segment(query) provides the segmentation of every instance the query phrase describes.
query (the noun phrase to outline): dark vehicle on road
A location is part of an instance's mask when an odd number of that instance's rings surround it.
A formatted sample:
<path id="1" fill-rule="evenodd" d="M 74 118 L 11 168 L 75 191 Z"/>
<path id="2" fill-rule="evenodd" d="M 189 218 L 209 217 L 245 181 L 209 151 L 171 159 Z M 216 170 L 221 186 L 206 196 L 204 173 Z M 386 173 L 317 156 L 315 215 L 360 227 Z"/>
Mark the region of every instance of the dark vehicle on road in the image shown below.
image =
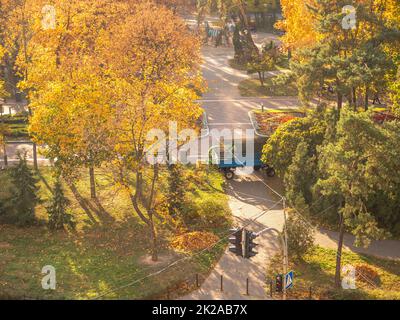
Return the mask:
<path id="1" fill-rule="evenodd" d="M 262 170 L 269 177 L 275 177 L 275 170 L 267 164 L 263 163 L 261 159 L 262 155 L 262 149 L 266 142 L 267 138 L 256 137 L 255 139 L 249 140 L 233 141 L 233 140 L 222 142 L 218 145 L 211 148 L 209 154 L 210 163 L 217 166 L 220 170 L 224 172 L 225 177 L 229 180 L 234 179 L 235 171 L 239 168 L 252 168 L 256 171 Z M 248 147 L 250 143 L 254 143 L 254 148 Z"/>

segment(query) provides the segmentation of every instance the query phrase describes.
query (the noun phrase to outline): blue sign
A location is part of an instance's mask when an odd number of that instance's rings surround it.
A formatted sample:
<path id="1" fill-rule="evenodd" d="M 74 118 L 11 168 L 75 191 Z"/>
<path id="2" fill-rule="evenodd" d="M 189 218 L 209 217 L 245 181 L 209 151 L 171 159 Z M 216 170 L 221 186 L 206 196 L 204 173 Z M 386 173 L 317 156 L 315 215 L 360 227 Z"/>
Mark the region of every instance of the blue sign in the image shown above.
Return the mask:
<path id="1" fill-rule="evenodd" d="M 291 271 L 285 275 L 285 289 L 288 289 L 293 287 L 293 281 L 294 273 L 295 272 Z"/>

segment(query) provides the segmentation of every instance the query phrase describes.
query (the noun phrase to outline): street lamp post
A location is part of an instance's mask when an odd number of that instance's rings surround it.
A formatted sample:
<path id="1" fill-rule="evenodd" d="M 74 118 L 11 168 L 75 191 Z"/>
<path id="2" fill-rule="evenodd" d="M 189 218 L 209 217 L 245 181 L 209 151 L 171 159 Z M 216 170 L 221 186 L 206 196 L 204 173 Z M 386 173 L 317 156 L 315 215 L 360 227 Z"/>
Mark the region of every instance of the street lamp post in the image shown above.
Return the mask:
<path id="1" fill-rule="evenodd" d="M 288 249 L 287 238 L 288 240 L 287 233 L 286 214 L 286 198 L 283 198 L 283 203 L 284 223 L 284 239 L 283 239 L 285 243 L 284 246 L 284 270 L 283 289 L 283 299 L 286 300 L 286 275 L 288 271 Z"/>

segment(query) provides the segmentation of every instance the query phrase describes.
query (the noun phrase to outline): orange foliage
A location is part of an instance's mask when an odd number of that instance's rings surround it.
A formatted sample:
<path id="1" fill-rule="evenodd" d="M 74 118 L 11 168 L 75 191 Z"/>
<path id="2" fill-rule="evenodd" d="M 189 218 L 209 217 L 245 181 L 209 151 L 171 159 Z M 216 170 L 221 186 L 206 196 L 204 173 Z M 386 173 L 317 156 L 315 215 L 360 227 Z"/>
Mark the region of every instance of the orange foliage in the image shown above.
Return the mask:
<path id="1" fill-rule="evenodd" d="M 199 232 L 195 231 L 195 232 L 186 233 L 181 235 L 175 236 L 171 242 L 171 246 L 175 249 L 179 251 L 188 252 L 193 252 L 202 250 L 207 248 L 215 244 L 219 241 L 219 237 L 212 233 L 208 232 Z"/>
<path id="2" fill-rule="evenodd" d="M 373 268 L 367 265 L 361 264 L 355 266 L 356 270 L 356 280 L 365 283 L 369 284 L 373 283 L 375 284 L 378 282 L 379 278 L 378 272 Z"/>

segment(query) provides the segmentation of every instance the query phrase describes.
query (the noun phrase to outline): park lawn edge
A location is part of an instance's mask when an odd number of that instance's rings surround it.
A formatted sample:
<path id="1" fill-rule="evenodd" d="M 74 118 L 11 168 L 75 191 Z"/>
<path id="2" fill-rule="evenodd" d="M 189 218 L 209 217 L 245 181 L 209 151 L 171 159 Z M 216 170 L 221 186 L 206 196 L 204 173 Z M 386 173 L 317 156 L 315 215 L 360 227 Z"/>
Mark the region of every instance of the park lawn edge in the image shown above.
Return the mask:
<path id="1" fill-rule="evenodd" d="M 342 266 L 363 264 L 371 267 L 376 270 L 379 276 L 380 282 L 374 285 L 357 281 L 355 290 L 334 289 L 334 281 L 336 254 L 336 250 L 315 246 L 302 259 L 290 260 L 290 270 L 294 270 L 294 287 L 288 291 L 288 298 L 291 299 L 309 300 L 311 292 L 311 299 L 324 300 L 400 300 L 400 261 L 381 258 L 369 255 L 344 250 L 342 256 Z M 280 254 L 276 254 L 271 260 L 267 268 L 267 279 L 273 279 L 276 274 L 280 272 L 282 259 Z"/>

